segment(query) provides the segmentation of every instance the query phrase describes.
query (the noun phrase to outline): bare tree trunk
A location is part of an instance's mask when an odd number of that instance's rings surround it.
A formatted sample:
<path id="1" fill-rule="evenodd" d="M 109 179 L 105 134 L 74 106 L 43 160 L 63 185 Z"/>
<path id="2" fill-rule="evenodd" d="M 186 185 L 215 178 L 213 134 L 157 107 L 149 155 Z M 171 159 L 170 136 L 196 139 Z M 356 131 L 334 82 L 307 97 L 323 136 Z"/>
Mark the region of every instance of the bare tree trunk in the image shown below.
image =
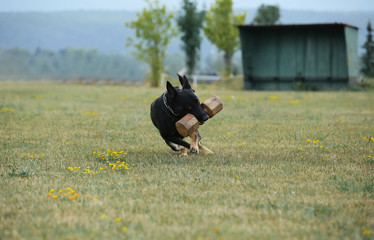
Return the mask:
<path id="1" fill-rule="evenodd" d="M 233 55 L 225 52 L 224 56 L 225 70 L 224 75 L 227 77 L 229 77 L 232 72 L 232 61 Z"/>

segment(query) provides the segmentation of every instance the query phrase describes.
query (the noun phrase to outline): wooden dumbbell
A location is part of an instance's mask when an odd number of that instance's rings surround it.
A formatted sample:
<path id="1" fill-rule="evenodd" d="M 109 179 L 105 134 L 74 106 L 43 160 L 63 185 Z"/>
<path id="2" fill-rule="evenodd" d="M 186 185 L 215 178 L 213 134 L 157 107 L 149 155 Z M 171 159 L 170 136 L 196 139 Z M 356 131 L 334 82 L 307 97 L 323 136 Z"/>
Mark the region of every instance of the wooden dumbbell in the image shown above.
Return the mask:
<path id="1" fill-rule="evenodd" d="M 199 123 L 195 116 L 191 114 L 187 114 L 175 124 L 178 132 L 181 135 L 184 137 L 191 136 L 192 133 L 196 131 L 199 127 Z"/>
<path id="2" fill-rule="evenodd" d="M 177 122 L 176 123 L 176 127 L 178 132 L 184 137 L 191 136 L 192 133 L 196 131 L 199 127 L 199 123 L 195 116 L 191 114 L 187 114 L 181 119 Z M 204 101 L 201 105 L 210 118 L 211 118 L 223 109 L 223 105 L 221 101 L 217 96 L 213 95 L 208 98 L 208 99 Z"/>
<path id="3" fill-rule="evenodd" d="M 213 95 L 211 96 L 201 104 L 204 110 L 209 116 L 211 118 L 215 115 L 220 111 L 223 109 L 223 105 L 221 101 L 217 96 Z"/>

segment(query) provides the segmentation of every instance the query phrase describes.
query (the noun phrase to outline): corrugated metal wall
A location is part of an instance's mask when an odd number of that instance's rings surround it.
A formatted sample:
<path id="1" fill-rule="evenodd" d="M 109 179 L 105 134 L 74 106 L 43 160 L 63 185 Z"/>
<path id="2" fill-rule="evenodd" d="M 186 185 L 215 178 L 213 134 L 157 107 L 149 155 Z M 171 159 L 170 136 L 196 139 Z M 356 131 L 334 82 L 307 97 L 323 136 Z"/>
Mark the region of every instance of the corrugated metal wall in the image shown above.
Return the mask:
<path id="1" fill-rule="evenodd" d="M 302 88 L 332 90 L 339 89 L 346 87 L 350 76 L 354 78 L 357 74 L 354 69 L 358 67 L 357 63 L 352 60 L 350 65 L 348 59 L 357 58 L 357 40 L 355 45 L 354 40 L 357 39 L 357 29 L 343 24 L 330 24 L 326 25 L 296 25 L 262 26 L 239 26 L 242 49 L 243 67 L 246 89 L 269 90 L 289 90 L 297 88 Z M 352 52 L 347 51 L 348 45 Z M 356 49 L 356 56 L 354 56 L 354 49 Z M 351 69 L 352 74 L 349 74 Z"/>

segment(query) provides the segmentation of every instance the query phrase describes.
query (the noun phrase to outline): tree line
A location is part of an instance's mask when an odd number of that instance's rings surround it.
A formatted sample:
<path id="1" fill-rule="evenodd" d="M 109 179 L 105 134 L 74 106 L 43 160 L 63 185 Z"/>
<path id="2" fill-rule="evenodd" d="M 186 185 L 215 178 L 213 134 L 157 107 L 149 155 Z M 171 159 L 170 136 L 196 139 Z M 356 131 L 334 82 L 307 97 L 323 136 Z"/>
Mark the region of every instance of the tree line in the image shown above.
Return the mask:
<path id="1" fill-rule="evenodd" d="M 245 23 L 246 13 L 236 14 L 233 11 L 233 0 L 217 0 L 213 3 L 208 11 L 202 10 L 197 10 L 197 2 L 190 0 L 182 0 L 182 9 L 178 12 L 176 17 L 177 27 L 174 26 L 173 21 L 175 13 L 168 11 L 165 5 L 160 4 L 158 0 L 147 0 L 148 7 L 137 13 L 137 19 L 126 23 L 126 26 L 134 30 L 136 39 L 129 37 L 127 40 L 127 46 L 133 46 L 135 50 L 134 54 L 142 61 L 146 62 L 150 66 L 151 76 L 151 86 L 159 86 L 161 73 L 163 73 L 164 59 L 166 48 L 170 41 L 176 34 L 178 28 L 181 33 L 182 47 L 185 53 L 185 58 L 188 75 L 194 73 L 202 38 L 201 31 L 203 31 L 206 37 L 223 53 L 224 61 L 224 76 L 229 77 L 233 70 L 232 63 L 234 53 L 239 50 L 239 33 L 236 25 L 240 25 Z M 254 20 L 255 24 L 275 24 L 279 19 L 280 15 L 278 6 L 271 6 L 261 5 Z"/>
<path id="2" fill-rule="evenodd" d="M 121 81 L 125 80 L 129 82 L 133 82 L 143 80 L 148 69 L 147 65 L 130 55 L 112 54 L 103 54 L 94 49 L 81 49 L 69 48 L 56 52 L 48 50 L 38 49 L 33 52 L 22 49 L 18 49 L 0 50 L 0 78 L 4 80 L 16 79 L 29 80 L 41 79 L 64 80 L 80 78 L 87 79 L 105 79 L 113 81 Z"/>
<path id="3" fill-rule="evenodd" d="M 0 49 L 0 79 L 21 79 L 25 80 L 44 79 L 58 79 L 62 80 L 79 78 L 86 79 L 105 79 L 113 81 L 125 81 L 129 82 L 142 81 L 146 78 L 150 79 L 153 87 L 159 85 L 161 73 L 174 74 L 186 66 L 188 75 L 194 73 L 199 60 L 199 52 L 202 39 L 201 32 L 216 46 L 223 58 L 219 61 L 216 56 L 209 56 L 206 60 L 206 72 L 221 72 L 226 76 L 240 72 L 240 60 L 232 58 L 239 49 L 239 39 L 237 25 L 245 23 L 246 13 L 234 14 L 232 0 L 218 0 L 207 10 L 197 10 L 197 2 L 193 0 L 182 0 L 182 7 L 178 12 L 169 11 L 165 5 L 161 5 L 158 0 L 147 0 L 148 7 L 137 13 L 137 19 L 124 24 L 135 31 L 135 39 L 129 38 L 125 42 L 136 50 L 131 54 L 104 54 L 95 49 L 89 49 L 69 48 L 58 51 L 52 51 L 44 49 L 37 49 L 33 52 L 23 49 Z M 275 24 L 279 19 L 279 7 L 262 5 L 252 23 L 257 24 Z M 171 38 L 178 36 L 178 32 L 183 44 L 184 56 L 166 54 L 166 50 Z"/>

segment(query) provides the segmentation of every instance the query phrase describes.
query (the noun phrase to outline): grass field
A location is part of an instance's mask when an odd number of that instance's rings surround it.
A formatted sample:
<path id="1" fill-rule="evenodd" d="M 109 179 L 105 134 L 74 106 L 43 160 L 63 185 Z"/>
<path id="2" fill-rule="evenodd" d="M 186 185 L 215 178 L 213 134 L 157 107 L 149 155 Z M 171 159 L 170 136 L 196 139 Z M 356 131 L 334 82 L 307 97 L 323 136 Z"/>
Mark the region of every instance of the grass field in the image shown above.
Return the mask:
<path id="1" fill-rule="evenodd" d="M 68 85 L 52 83 L 2 83 L 0 90 L 0 239 L 374 239 L 374 91 L 347 92 L 260 92 L 234 91 L 208 86 L 197 88 L 198 97 L 203 100 L 215 93 L 224 102 L 224 110 L 199 128 L 205 144 L 215 155 L 192 155 L 182 157 L 168 148 L 150 121 L 149 113 L 150 103 L 163 92 L 164 88 L 153 89 L 145 87 L 125 86 Z"/>

